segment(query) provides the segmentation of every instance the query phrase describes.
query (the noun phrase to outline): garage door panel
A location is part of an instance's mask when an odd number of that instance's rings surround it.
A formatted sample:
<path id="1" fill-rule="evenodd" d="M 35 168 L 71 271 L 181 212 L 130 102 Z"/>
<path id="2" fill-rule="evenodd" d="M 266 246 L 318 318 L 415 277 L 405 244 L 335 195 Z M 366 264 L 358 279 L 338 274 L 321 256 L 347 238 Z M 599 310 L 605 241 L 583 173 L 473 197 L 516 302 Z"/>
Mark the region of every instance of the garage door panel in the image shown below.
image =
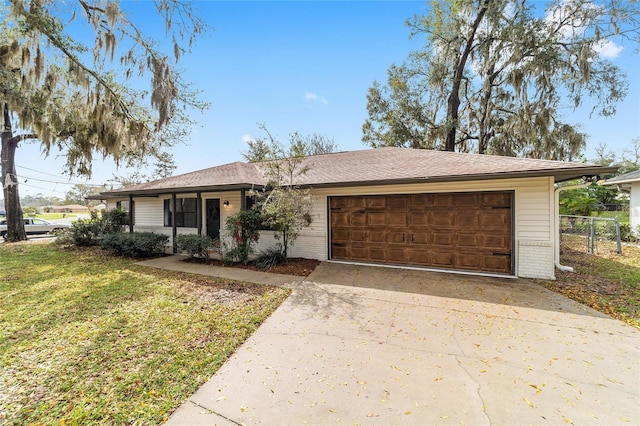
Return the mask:
<path id="1" fill-rule="evenodd" d="M 454 265 L 454 256 L 451 252 L 447 252 L 431 251 L 431 261 L 433 266 L 447 268 L 452 268 Z"/>
<path id="2" fill-rule="evenodd" d="M 348 207 L 352 209 L 356 209 L 360 210 L 360 209 L 364 210 L 366 207 L 366 201 L 365 197 L 349 197 L 348 200 Z"/>
<path id="3" fill-rule="evenodd" d="M 346 245 L 342 245 L 338 243 L 335 243 L 331 244 L 331 250 L 332 258 L 337 259 L 349 259 L 349 256 Z"/>
<path id="4" fill-rule="evenodd" d="M 370 229 L 369 232 L 369 241 L 372 243 L 382 243 L 386 242 L 386 235 L 387 233 L 385 229 Z"/>
<path id="5" fill-rule="evenodd" d="M 441 268 L 504 273 L 512 273 L 512 192 L 479 193 L 450 193 L 338 197 L 331 197 L 330 208 L 332 258 L 383 263 L 404 264 Z"/>
<path id="6" fill-rule="evenodd" d="M 387 196 L 387 209 L 390 211 L 402 211 L 404 212 L 409 208 L 410 200 L 409 196 Z"/>
<path id="7" fill-rule="evenodd" d="M 418 194 L 416 195 L 410 195 L 410 208 L 417 210 L 425 210 L 425 208 L 433 206 L 433 196 L 429 194 Z"/>
<path id="8" fill-rule="evenodd" d="M 370 197 L 366 197 L 366 205 L 368 209 L 385 209 L 387 204 L 386 203 L 386 198 L 383 196 L 368 196 Z"/>
<path id="9" fill-rule="evenodd" d="M 405 244 L 405 233 L 402 231 L 394 230 L 390 230 L 386 232 L 387 237 L 386 242 L 390 244 Z"/>
<path id="10" fill-rule="evenodd" d="M 330 208 L 333 209 L 339 209 L 348 207 L 348 198 L 342 197 L 332 197 L 330 200 Z"/>
<path id="11" fill-rule="evenodd" d="M 350 229 L 348 228 L 334 228 L 331 233 L 331 241 L 335 243 L 338 242 L 345 242 L 349 240 L 350 233 Z"/>
<path id="12" fill-rule="evenodd" d="M 387 251 L 387 259 L 389 262 L 396 263 L 400 263 L 402 264 L 407 263 L 407 257 L 404 248 L 400 248 L 390 247 Z"/>
<path id="13" fill-rule="evenodd" d="M 369 249 L 369 255 L 371 260 L 381 262 L 386 262 L 387 260 L 387 256 L 386 247 L 378 245 L 374 246 L 370 246 Z"/>
<path id="14" fill-rule="evenodd" d="M 348 226 L 349 222 L 350 214 L 346 212 L 342 212 L 338 211 L 334 212 L 332 210 L 331 215 L 331 220 L 332 226 Z"/>
<path id="15" fill-rule="evenodd" d="M 464 210 L 462 211 L 456 211 L 454 215 L 454 221 L 457 227 L 464 229 L 464 228 L 471 229 L 476 229 L 479 227 L 480 219 L 480 212 L 476 210 Z"/>
<path id="16" fill-rule="evenodd" d="M 450 210 L 444 211 L 436 211 L 430 213 L 430 220 L 431 226 L 435 228 L 448 227 L 453 227 L 455 223 L 455 217 L 454 212 Z"/>
<path id="17" fill-rule="evenodd" d="M 476 234 L 466 233 L 457 233 L 456 247 L 472 248 L 476 248 L 481 246 L 482 237 Z"/>
<path id="18" fill-rule="evenodd" d="M 351 259 L 358 260 L 369 260 L 369 251 L 367 245 L 356 243 L 350 245 L 349 251 L 349 255 Z"/>
<path id="19" fill-rule="evenodd" d="M 370 226 L 378 226 L 385 227 L 386 225 L 386 214 L 384 210 L 380 211 L 368 212 L 367 217 L 367 224 Z"/>
<path id="20" fill-rule="evenodd" d="M 490 192 L 488 193 L 482 193 L 482 205 L 491 207 L 495 208 L 496 207 L 511 208 L 511 194 L 507 192 Z"/>
<path id="21" fill-rule="evenodd" d="M 425 227 L 429 225 L 428 214 L 424 212 L 410 211 L 408 214 L 408 227 Z"/>
<path id="22" fill-rule="evenodd" d="M 499 250 L 511 250 L 511 240 L 510 236 L 506 235 L 500 235 L 484 234 L 482 237 L 482 246 L 488 249 Z"/>
<path id="23" fill-rule="evenodd" d="M 453 242 L 453 234 L 448 232 L 447 233 L 441 232 L 435 232 L 431 234 L 431 239 L 432 245 L 437 246 L 444 246 L 448 247 L 452 246 Z"/>
<path id="24" fill-rule="evenodd" d="M 422 232 L 415 232 L 411 233 L 411 241 L 410 241 L 412 245 L 428 245 L 430 242 L 430 237 L 429 239 L 430 234 L 427 230 Z"/>
<path id="25" fill-rule="evenodd" d="M 504 229 L 510 224 L 511 220 L 511 215 L 510 211 L 504 210 L 495 210 L 490 212 L 482 212 L 480 218 L 481 227 L 484 229 L 489 228 L 493 228 Z"/>
<path id="26" fill-rule="evenodd" d="M 457 207 L 476 207 L 481 205 L 481 198 L 479 194 L 460 193 L 462 194 L 453 194 L 453 205 Z"/>
<path id="27" fill-rule="evenodd" d="M 364 230 L 351 230 L 350 235 L 350 240 L 354 242 L 367 242 L 368 240 L 368 231 Z"/>
<path id="28" fill-rule="evenodd" d="M 407 227 L 407 216 L 406 212 L 402 212 L 388 211 L 386 218 L 386 225 L 393 227 Z"/>
<path id="29" fill-rule="evenodd" d="M 489 256 L 484 256 L 483 261 L 483 270 L 490 272 L 503 272 L 506 270 L 510 270 L 511 266 L 511 260 L 510 256 L 506 255 L 498 256 L 500 255 L 493 255 Z"/>
<path id="30" fill-rule="evenodd" d="M 351 213 L 350 218 L 350 225 L 353 227 L 366 227 L 367 225 L 367 213 L 363 210 L 359 210 Z"/>
<path id="31" fill-rule="evenodd" d="M 483 262 L 483 256 L 479 254 L 475 253 L 460 253 L 455 256 L 455 264 L 456 268 L 462 269 L 477 270 L 481 269 Z"/>
<path id="32" fill-rule="evenodd" d="M 417 265 L 431 265 L 430 253 L 425 250 L 420 250 L 412 249 L 408 251 L 408 262 L 403 262 L 405 263 Z"/>
<path id="33" fill-rule="evenodd" d="M 433 194 L 433 206 L 436 207 L 449 207 L 453 206 L 453 195 L 451 194 Z"/>

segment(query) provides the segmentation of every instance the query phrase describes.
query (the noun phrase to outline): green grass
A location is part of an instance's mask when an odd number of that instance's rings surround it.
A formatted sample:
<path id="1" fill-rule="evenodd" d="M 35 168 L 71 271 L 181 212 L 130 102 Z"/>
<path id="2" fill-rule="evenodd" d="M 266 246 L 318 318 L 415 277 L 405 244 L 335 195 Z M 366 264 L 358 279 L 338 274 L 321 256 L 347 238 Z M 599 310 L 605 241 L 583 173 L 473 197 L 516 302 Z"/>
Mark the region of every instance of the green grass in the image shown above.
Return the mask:
<path id="1" fill-rule="evenodd" d="M 98 250 L 66 251 L 51 244 L 6 244 L 0 247 L 0 424 L 159 424 L 216 371 L 228 357 L 289 294 L 287 289 L 226 281 L 136 266 L 128 259 L 108 257 Z"/>
<path id="2" fill-rule="evenodd" d="M 579 241 L 564 240 L 561 258 L 561 263 L 574 268 L 574 272 L 557 272 L 557 281 L 540 281 L 544 286 L 620 320 L 640 329 L 640 246 L 629 244 L 623 244 L 622 254 L 617 254 L 615 244 L 610 242 L 599 242 L 597 254 L 588 254 Z"/>
<path id="3" fill-rule="evenodd" d="M 629 224 L 630 219 L 629 218 L 629 212 L 627 211 L 596 211 L 598 212 L 594 212 L 595 216 L 602 218 L 613 218 L 617 217 L 620 223 L 623 224 Z"/>
<path id="4" fill-rule="evenodd" d="M 77 214 L 71 213 L 40 213 L 42 214 L 37 214 L 36 217 L 39 218 L 46 220 L 55 220 L 65 218 L 72 218 L 77 217 Z"/>

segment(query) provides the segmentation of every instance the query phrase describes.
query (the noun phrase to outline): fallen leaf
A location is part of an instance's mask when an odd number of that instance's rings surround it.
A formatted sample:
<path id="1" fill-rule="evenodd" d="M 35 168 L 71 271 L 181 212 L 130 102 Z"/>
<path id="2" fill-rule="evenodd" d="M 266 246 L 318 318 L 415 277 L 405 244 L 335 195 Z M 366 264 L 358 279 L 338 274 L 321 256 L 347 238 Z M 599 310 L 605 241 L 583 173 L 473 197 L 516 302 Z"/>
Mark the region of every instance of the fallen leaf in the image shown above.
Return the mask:
<path id="1" fill-rule="evenodd" d="M 530 407 L 535 408 L 535 405 L 525 397 L 523 397 L 523 399 Z"/>

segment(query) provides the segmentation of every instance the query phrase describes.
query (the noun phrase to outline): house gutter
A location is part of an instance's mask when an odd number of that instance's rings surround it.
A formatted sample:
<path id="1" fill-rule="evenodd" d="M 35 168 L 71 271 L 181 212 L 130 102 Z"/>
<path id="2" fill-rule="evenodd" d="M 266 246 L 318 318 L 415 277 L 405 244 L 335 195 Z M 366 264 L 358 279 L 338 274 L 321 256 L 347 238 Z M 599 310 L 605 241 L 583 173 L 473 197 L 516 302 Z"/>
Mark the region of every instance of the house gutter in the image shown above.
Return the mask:
<path id="1" fill-rule="evenodd" d="M 591 185 L 591 183 L 585 183 L 581 184 L 569 186 L 555 188 L 554 192 L 555 198 L 555 205 L 557 209 L 557 213 L 555 216 L 554 227 L 555 239 L 555 246 L 554 261 L 555 267 L 561 271 L 566 272 L 572 272 L 574 271 L 572 267 L 560 264 L 560 231 L 559 198 L 560 192 L 567 190 L 581 189 L 587 187 Z"/>

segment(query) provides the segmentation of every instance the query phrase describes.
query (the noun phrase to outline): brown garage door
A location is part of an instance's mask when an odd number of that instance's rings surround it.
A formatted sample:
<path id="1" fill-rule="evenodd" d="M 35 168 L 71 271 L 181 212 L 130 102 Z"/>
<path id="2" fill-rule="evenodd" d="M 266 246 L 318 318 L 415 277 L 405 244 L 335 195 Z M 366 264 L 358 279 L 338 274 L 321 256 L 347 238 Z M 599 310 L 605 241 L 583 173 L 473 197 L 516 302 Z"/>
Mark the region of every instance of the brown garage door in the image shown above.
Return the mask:
<path id="1" fill-rule="evenodd" d="M 512 192 L 476 192 L 462 193 L 329 197 L 330 221 L 330 246 L 332 259 L 421 266 L 485 272 L 512 273 Z"/>

